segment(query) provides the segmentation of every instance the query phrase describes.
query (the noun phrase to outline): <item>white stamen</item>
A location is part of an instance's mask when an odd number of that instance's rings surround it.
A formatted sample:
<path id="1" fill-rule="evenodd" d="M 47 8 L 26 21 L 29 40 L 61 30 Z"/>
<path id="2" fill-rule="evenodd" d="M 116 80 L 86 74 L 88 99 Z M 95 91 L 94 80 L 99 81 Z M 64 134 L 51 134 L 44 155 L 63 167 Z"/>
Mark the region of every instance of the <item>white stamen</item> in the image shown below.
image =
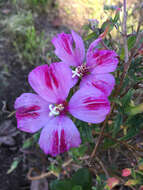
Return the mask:
<path id="1" fill-rule="evenodd" d="M 72 76 L 73 79 L 75 76 L 82 77 L 87 71 L 87 67 L 84 65 L 80 65 L 82 66 L 78 66 L 75 70 L 72 70 L 73 75 Z"/>
<path id="2" fill-rule="evenodd" d="M 75 70 L 72 70 L 73 76 L 72 74 L 72 78 L 74 78 L 76 76 L 80 77 L 79 70 L 77 67 Z"/>
<path id="3" fill-rule="evenodd" d="M 60 114 L 60 110 L 61 112 L 64 108 L 62 104 L 60 104 L 56 106 L 52 107 L 54 106 L 51 104 L 49 106 L 50 111 L 49 114 L 50 118 L 52 116 L 56 116 Z"/>

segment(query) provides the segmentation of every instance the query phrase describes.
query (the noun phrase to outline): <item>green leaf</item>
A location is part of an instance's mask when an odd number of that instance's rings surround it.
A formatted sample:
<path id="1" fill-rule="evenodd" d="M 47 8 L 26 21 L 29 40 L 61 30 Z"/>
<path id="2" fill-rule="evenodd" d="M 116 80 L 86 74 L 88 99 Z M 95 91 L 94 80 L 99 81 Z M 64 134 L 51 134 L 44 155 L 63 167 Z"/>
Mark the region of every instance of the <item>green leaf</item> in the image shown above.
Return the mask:
<path id="1" fill-rule="evenodd" d="M 125 136 L 120 138 L 119 140 L 127 140 L 133 137 L 139 133 L 143 128 L 143 115 L 141 114 L 136 114 L 138 115 L 128 117 L 127 122 L 126 120 L 125 126 L 128 126 L 127 136 L 126 134 Z"/>
<path id="2" fill-rule="evenodd" d="M 14 171 L 17 167 L 20 161 L 20 159 L 17 159 L 13 161 L 11 165 L 9 171 L 8 169 L 7 174 L 9 174 Z"/>
<path id="3" fill-rule="evenodd" d="M 83 190 L 91 190 L 92 184 L 91 174 L 90 173 L 88 169 L 86 168 L 83 168 L 79 169 L 73 176 L 71 180 L 73 185 L 74 184 L 77 185 L 82 186 Z"/>
<path id="4" fill-rule="evenodd" d="M 128 36 L 128 41 L 127 42 L 128 46 L 128 50 L 132 50 L 131 49 L 135 43 L 136 41 L 136 36 L 130 36 L 129 38 Z"/>
<path id="5" fill-rule="evenodd" d="M 91 33 L 84 38 L 84 41 L 91 40 L 89 39 L 96 38 L 94 39 L 98 38 L 98 36 L 96 32 L 93 32 Z"/>
<path id="6" fill-rule="evenodd" d="M 91 127 L 87 125 L 88 126 L 82 127 L 79 128 L 81 135 L 82 141 L 83 143 L 88 142 L 93 142 L 92 131 L 92 127 Z"/>
<path id="7" fill-rule="evenodd" d="M 50 183 L 50 189 L 53 190 L 91 190 L 92 183 L 91 182 L 91 175 L 87 168 L 82 168 L 78 170 L 73 176 L 71 180 L 67 179 L 69 180 L 55 180 Z"/>
<path id="8" fill-rule="evenodd" d="M 128 107 L 131 101 L 131 99 L 135 91 L 133 90 L 135 89 L 130 89 L 126 94 L 121 100 L 122 104 L 122 107 L 124 107 L 124 109 Z"/>
<path id="9" fill-rule="evenodd" d="M 92 127 L 89 126 L 88 123 L 78 120 L 76 120 L 76 126 L 78 127 L 81 134 L 82 141 L 83 143 L 88 141 L 89 142 L 93 142 L 92 131 Z"/>
<path id="10" fill-rule="evenodd" d="M 104 186 L 105 188 L 106 178 L 104 174 L 104 177 L 102 173 L 99 177 L 99 175 L 96 175 L 96 187 L 92 187 L 92 190 L 104 190 L 105 189 Z"/>
<path id="11" fill-rule="evenodd" d="M 120 138 L 119 140 L 128 140 L 133 137 L 138 133 L 138 129 L 137 131 L 136 129 L 132 127 L 131 129 L 130 127 L 127 133 L 127 135 L 125 135 L 125 136 Z"/>
<path id="12" fill-rule="evenodd" d="M 104 144 L 103 145 L 104 149 L 106 149 L 110 148 L 110 147 L 115 145 L 115 141 L 113 141 L 113 140 L 108 138 L 107 136 L 105 139 L 104 137 Z"/>
<path id="13" fill-rule="evenodd" d="M 35 143 L 38 141 L 40 134 L 40 132 L 39 132 L 35 134 L 31 137 L 24 141 L 22 148 L 25 149 L 30 147 Z"/>
<path id="14" fill-rule="evenodd" d="M 113 136 L 114 138 L 119 131 L 120 131 L 120 127 L 123 121 L 123 118 L 121 114 L 119 112 L 118 116 L 117 114 L 114 120 L 113 131 Z"/>
<path id="15" fill-rule="evenodd" d="M 71 189 L 74 190 L 83 190 L 81 186 L 77 185 L 78 186 L 75 186 Z"/>
<path id="16" fill-rule="evenodd" d="M 118 21 L 120 17 L 120 12 L 118 10 L 113 20 L 113 21 L 115 25 Z"/>
<path id="17" fill-rule="evenodd" d="M 106 28 L 109 27 L 108 32 L 109 34 L 113 29 L 114 28 L 113 19 L 111 17 L 110 20 L 105 21 L 102 25 L 101 27 L 104 32 Z"/>
<path id="18" fill-rule="evenodd" d="M 102 183 L 102 181 L 99 175 L 96 175 L 96 180 L 100 186 Z"/>
<path id="19" fill-rule="evenodd" d="M 92 190 L 99 190 L 95 187 L 92 187 Z"/>
<path id="20" fill-rule="evenodd" d="M 136 36 L 129 36 L 127 42 L 129 52 L 133 46 L 134 45 L 136 40 Z M 124 48 L 122 48 L 121 51 L 120 57 L 123 61 L 125 55 Z"/>
<path id="21" fill-rule="evenodd" d="M 92 132 L 92 128 L 88 126 L 84 126 L 86 127 L 82 127 L 81 138 L 82 136 L 83 142 L 93 142 Z"/>
<path id="22" fill-rule="evenodd" d="M 87 147 L 85 145 L 81 145 L 81 146 L 77 148 L 73 148 L 69 151 L 70 153 L 73 158 L 74 159 L 78 159 L 76 158 L 80 157 L 84 156 L 86 151 L 87 151 Z"/>
<path id="23" fill-rule="evenodd" d="M 72 190 L 72 185 L 71 180 L 55 180 L 51 182 L 50 185 L 50 189 L 53 190 Z"/>
<path id="24" fill-rule="evenodd" d="M 28 148 L 31 146 L 32 146 L 33 142 L 31 138 L 27 138 L 29 139 L 25 140 L 22 147 L 23 149 Z"/>
<path id="25" fill-rule="evenodd" d="M 129 114 L 134 115 L 139 114 L 137 113 L 142 113 L 143 111 L 143 103 L 136 106 L 132 107 L 129 108 L 131 109 L 128 109 Z"/>

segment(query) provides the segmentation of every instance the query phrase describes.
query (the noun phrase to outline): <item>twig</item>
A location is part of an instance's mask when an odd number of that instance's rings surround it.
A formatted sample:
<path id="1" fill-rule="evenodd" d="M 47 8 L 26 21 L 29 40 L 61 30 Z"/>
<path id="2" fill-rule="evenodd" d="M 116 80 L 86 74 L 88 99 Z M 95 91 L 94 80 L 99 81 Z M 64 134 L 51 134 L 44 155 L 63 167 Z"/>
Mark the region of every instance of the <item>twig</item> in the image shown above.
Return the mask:
<path id="1" fill-rule="evenodd" d="M 137 29 L 137 36 L 140 30 L 140 28 L 142 24 L 143 18 L 142 19 L 143 12 L 142 7 L 139 7 L 140 11 L 139 9 L 139 19 Z"/>
<path id="2" fill-rule="evenodd" d="M 3 107 L 2 105 L 2 109 L 1 109 L 3 113 L 9 113 L 11 112 L 7 110 L 7 104 L 5 100 L 3 102 L 2 100 Z"/>
<path id="3" fill-rule="evenodd" d="M 62 165 L 63 168 L 66 167 L 74 161 L 72 158 L 70 159 L 64 163 Z M 79 157 L 79 159 L 77 160 L 83 161 L 84 160 L 88 160 L 89 158 L 89 156 L 87 155 L 83 157 Z"/>
<path id="4" fill-rule="evenodd" d="M 54 176 L 58 177 L 58 174 L 53 172 L 53 171 L 48 172 L 40 174 L 41 175 L 36 176 L 32 176 L 32 172 L 36 169 L 35 168 L 31 168 L 28 173 L 27 176 L 28 179 L 34 181 L 32 180 L 37 180 L 42 179 L 46 177 L 48 177 L 52 175 L 56 175 Z M 38 171 L 38 173 L 39 173 L 39 172 Z"/>
<path id="5" fill-rule="evenodd" d="M 103 160 L 99 159 L 96 155 L 96 159 L 98 163 L 99 163 L 103 170 L 107 178 L 107 180 L 110 176 L 102 161 Z"/>
<path id="6" fill-rule="evenodd" d="M 62 167 L 66 167 L 67 166 L 72 162 L 73 162 L 73 159 L 69 159 L 68 161 L 63 164 L 62 163 Z"/>
<path id="7" fill-rule="evenodd" d="M 131 63 L 132 59 L 138 50 L 137 48 L 138 44 L 143 36 L 143 32 L 138 33 L 138 34 L 135 45 L 133 47 L 131 50 L 131 53 L 129 58 L 128 52 L 127 37 L 127 30 L 126 23 L 127 19 L 126 4 L 126 0 L 124 0 L 124 5 L 123 28 L 123 35 L 124 33 L 123 37 L 124 43 L 125 54 L 125 58 L 124 62 L 125 60 L 124 68 L 123 72 L 121 76 L 121 80 L 118 86 L 115 87 L 115 90 L 113 96 L 114 98 L 119 95 L 121 89 L 125 78 L 126 76 Z M 96 143 L 92 153 L 91 154 L 90 158 L 92 162 L 93 157 L 96 155 L 96 154 L 98 147 L 101 142 L 104 132 L 107 122 L 110 116 L 113 111 L 115 104 L 116 103 L 112 102 L 111 109 L 111 110 L 103 124 L 103 126 L 101 130 L 101 132 L 97 141 L 97 143 Z"/>
<path id="8" fill-rule="evenodd" d="M 90 158 L 93 159 L 93 158 L 96 154 L 97 150 L 102 138 L 106 125 L 108 120 L 108 116 L 107 115 L 105 122 L 104 120 L 103 126 L 101 130 L 100 136 L 99 137 L 97 143 L 96 143 L 91 155 Z"/>
<path id="9" fill-rule="evenodd" d="M 126 76 L 132 60 L 133 58 L 136 54 L 138 50 L 138 43 L 139 45 L 141 38 L 142 40 L 143 34 L 143 32 L 140 32 L 140 34 L 139 32 L 135 43 L 132 49 L 131 48 L 130 56 L 127 63 L 125 64 L 124 65 L 124 69 L 122 74 L 120 78 L 121 78 L 120 84 L 115 88 L 115 90 L 114 97 L 118 95 L 123 84 L 124 79 Z"/>
<path id="10" fill-rule="evenodd" d="M 132 54 L 135 55 L 136 53 L 137 50 L 138 52 L 138 45 L 143 37 L 143 31 L 141 32 L 139 32 L 136 39 L 136 43 L 135 44 L 131 50 Z"/>
<path id="11" fill-rule="evenodd" d="M 109 49 L 106 45 L 102 39 L 101 42 L 101 43 L 104 48 L 108 50 Z"/>
<path id="12" fill-rule="evenodd" d="M 124 0 L 123 3 L 123 23 L 122 27 L 123 39 L 124 43 L 125 57 L 125 65 L 128 61 L 129 57 L 128 51 L 127 36 L 127 26 L 126 21 L 127 23 L 127 17 L 126 4 L 126 0 Z"/>
<path id="13" fill-rule="evenodd" d="M 99 136 L 98 140 L 96 144 L 90 157 L 91 161 L 96 154 L 98 147 L 101 142 L 104 132 L 106 125 L 112 111 L 114 106 L 114 101 L 111 107 L 111 110 L 107 117 L 106 118 L 106 119 L 103 124 L 103 126 L 101 130 L 101 132 Z"/>
<path id="14" fill-rule="evenodd" d="M 12 117 L 16 112 L 17 111 L 12 111 L 8 116 L 8 118 Z"/>
<path id="15" fill-rule="evenodd" d="M 125 34 L 123 36 L 124 41 L 125 57 L 125 62 L 127 65 L 128 59 L 128 52 L 127 37 L 127 33 L 126 22 L 127 18 L 126 5 L 126 0 L 124 0 L 124 7 L 123 22 L 123 32 L 121 33 Z M 108 120 L 109 116 L 110 118 L 110 114 L 111 114 L 115 104 L 113 102 L 111 109 L 111 110 L 103 124 L 103 127 L 102 127 L 100 135 L 97 142 L 91 155 L 90 157 L 92 160 L 95 155 L 96 155 L 97 149 L 102 139 L 103 134 Z M 124 77 L 126 76 L 126 72 L 128 72 L 125 70 L 128 70 L 128 66 L 127 69 L 125 68 L 123 74 L 122 79 L 120 83 L 118 88 L 117 89 L 117 93 L 116 90 L 114 96 L 116 96 L 121 88 L 121 87 L 123 83 Z"/>
<path id="16" fill-rule="evenodd" d="M 143 149 L 136 147 L 138 146 L 133 146 L 126 143 L 126 141 L 120 140 L 117 139 L 112 137 L 111 135 L 107 133 L 103 133 L 103 136 L 109 137 L 109 138 L 119 144 L 121 144 L 125 146 L 125 147 L 131 151 L 137 151 L 135 152 L 139 151 L 137 152 L 143 152 Z M 95 132 L 95 134 L 101 134 L 99 132 Z M 139 156 L 140 156 L 140 155 L 139 154 Z"/>
<path id="17" fill-rule="evenodd" d="M 82 157 L 80 157 L 79 160 L 88 160 L 90 156 L 88 155 Z"/>

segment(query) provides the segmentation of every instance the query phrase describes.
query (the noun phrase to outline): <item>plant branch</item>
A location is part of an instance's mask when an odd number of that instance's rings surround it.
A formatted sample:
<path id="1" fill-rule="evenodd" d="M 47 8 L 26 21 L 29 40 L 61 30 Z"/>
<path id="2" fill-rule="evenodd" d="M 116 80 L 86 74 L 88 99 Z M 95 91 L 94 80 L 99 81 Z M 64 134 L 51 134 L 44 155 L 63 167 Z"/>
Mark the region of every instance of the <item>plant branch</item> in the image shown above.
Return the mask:
<path id="1" fill-rule="evenodd" d="M 117 138 L 113 138 L 110 134 L 106 133 L 103 133 L 103 136 L 108 137 L 112 140 L 116 142 L 117 144 L 121 144 L 125 146 L 129 151 L 134 152 L 132 151 L 141 152 L 142 154 L 143 150 L 142 148 L 138 148 L 135 144 L 135 146 L 133 146 L 129 144 L 125 141 L 116 139 Z M 137 158 L 138 155 L 140 158 L 141 155 L 137 153 L 135 153 Z M 97 135 L 101 133 L 95 132 L 96 135 L 97 133 Z"/>
<path id="2" fill-rule="evenodd" d="M 108 172 L 101 159 L 97 157 L 96 158 L 96 159 L 99 164 L 102 168 L 107 178 L 111 177 L 110 176 Z"/>
<path id="3" fill-rule="evenodd" d="M 130 52 L 130 57 L 129 57 L 127 41 L 127 28 L 126 24 L 127 20 L 126 1 L 127 0 L 124 0 L 124 4 L 123 5 L 124 7 L 123 22 L 122 28 L 123 32 L 122 31 L 123 35 L 124 46 L 125 54 L 125 58 L 124 63 L 125 61 L 124 67 L 123 74 L 122 72 L 121 79 L 119 85 L 115 87 L 115 90 L 113 96 L 114 98 L 118 96 L 121 90 L 124 80 L 126 76 L 132 60 L 138 50 L 138 44 L 139 44 L 141 39 L 143 36 L 143 32 L 139 32 L 137 35 L 137 38 L 135 43 L 133 47 Z M 107 115 L 106 119 L 103 124 L 103 126 L 102 128 L 96 144 L 90 156 L 91 162 L 92 160 L 96 154 L 98 148 L 100 143 L 101 143 L 105 128 L 107 123 L 110 116 L 113 111 L 115 104 L 113 101 L 111 105 L 111 110 L 109 114 Z"/>
<path id="4" fill-rule="evenodd" d="M 127 32 L 126 23 L 127 19 L 126 4 L 126 0 L 124 0 L 124 8 L 123 21 L 123 25 L 122 30 L 124 43 L 125 57 L 125 61 L 126 65 L 129 59 L 128 54 L 127 36 Z M 104 131 L 109 117 L 110 117 L 110 113 L 111 114 L 114 107 L 115 103 L 112 103 L 111 110 L 103 124 L 103 126 L 97 142 L 90 157 L 92 160 L 93 158 L 96 154 L 98 147 L 101 142 Z M 128 67 L 125 67 L 122 78 L 121 82 L 120 83 L 118 88 L 117 86 L 117 92 L 116 90 L 114 96 L 116 96 L 121 88 L 121 87 L 123 83 L 123 81 L 126 75 L 126 73 L 128 69 Z"/>
<path id="5" fill-rule="evenodd" d="M 124 62 L 125 60 L 125 65 L 128 61 L 129 57 L 128 51 L 127 36 L 127 17 L 126 4 L 126 0 L 124 0 L 123 3 L 123 20 L 122 31 L 124 44 L 125 58 Z"/>
<path id="6" fill-rule="evenodd" d="M 90 159 L 94 159 L 93 158 L 96 154 L 98 147 L 101 142 L 104 132 L 106 125 L 112 111 L 114 106 L 114 101 L 113 104 L 112 104 L 110 113 L 108 114 L 105 121 L 104 120 L 103 126 L 101 130 L 101 132 L 98 139 L 97 143 L 96 143 L 92 153 L 90 157 Z"/>
<path id="7" fill-rule="evenodd" d="M 33 181 L 34 180 L 38 180 L 42 179 L 46 177 L 48 177 L 52 175 L 56 176 L 57 178 L 58 176 L 58 174 L 53 172 L 53 171 L 48 172 L 44 173 L 41 173 L 40 175 L 36 176 L 32 176 L 32 172 L 36 169 L 34 168 L 31 168 L 28 173 L 27 176 L 28 179 Z M 39 175 L 39 172 L 37 172 L 37 169 L 36 171 Z"/>

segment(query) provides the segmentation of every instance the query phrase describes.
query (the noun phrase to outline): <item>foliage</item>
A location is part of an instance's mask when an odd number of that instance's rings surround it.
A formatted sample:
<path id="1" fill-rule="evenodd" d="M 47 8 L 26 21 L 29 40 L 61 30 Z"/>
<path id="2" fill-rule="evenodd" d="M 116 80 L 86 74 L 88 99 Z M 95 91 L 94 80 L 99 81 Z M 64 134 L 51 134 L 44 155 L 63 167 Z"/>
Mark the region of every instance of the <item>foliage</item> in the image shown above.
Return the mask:
<path id="1" fill-rule="evenodd" d="M 52 181 L 51 185 L 50 183 L 51 190 L 67 190 L 65 189 L 72 190 L 82 190 L 86 189 L 87 190 L 91 190 L 91 175 L 88 170 L 87 168 L 81 168 L 83 169 L 79 169 L 76 173 L 75 172 L 71 179 L 63 180 L 58 180 Z"/>
<path id="2" fill-rule="evenodd" d="M 25 34 L 30 28 L 32 24 L 33 26 L 34 22 L 33 17 L 31 12 L 30 11 L 26 12 L 28 11 L 20 11 L 22 12 L 18 12 L 18 13 L 8 17 L 9 18 L 7 18 L 2 22 L 5 27 L 5 31 L 10 35 L 15 37 L 17 35 L 25 35 Z"/>
<path id="3" fill-rule="evenodd" d="M 43 4 L 44 4 L 48 2 L 48 0 L 31 0 L 28 2 L 34 5 Z"/>
<path id="4" fill-rule="evenodd" d="M 38 13 L 45 11 L 44 12 L 50 11 L 49 10 L 53 2 L 52 0 L 13 0 L 13 4 L 16 8 L 20 7 L 34 11 Z"/>
<path id="5" fill-rule="evenodd" d="M 18 36 L 13 43 L 17 51 L 18 55 L 20 59 L 31 64 L 36 64 L 40 63 L 38 62 L 43 60 L 42 55 L 44 58 L 44 53 L 46 46 L 46 44 L 48 39 L 45 39 L 44 33 L 42 31 L 38 36 L 34 26 L 31 26 L 26 32 L 24 37 Z"/>
<path id="6" fill-rule="evenodd" d="M 16 158 L 12 163 L 9 170 L 8 169 L 7 174 L 9 174 L 15 170 L 18 166 L 18 164 L 19 164 L 21 159 L 20 158 Z"/>
<path id="7" fill-rule="evenodd" d="M 41 61 L 45 61 L 45 50 L 48 39 L 48 37 L 46 40 L 45 34 L 44 32 L 40 32 L 39 35 L 35 28 L 34 23 L 34 19 L 32 13 L 29 11 L 21 11 L 14 15 L 9 17 L 5 20 L 4 19 L 3 24 L 5 27 L 4 32 L 8 33 L 17 52 L 17 54 L 20 60 L 22 60 L 31 64 L 38 64 L 40 60 Z"/>

